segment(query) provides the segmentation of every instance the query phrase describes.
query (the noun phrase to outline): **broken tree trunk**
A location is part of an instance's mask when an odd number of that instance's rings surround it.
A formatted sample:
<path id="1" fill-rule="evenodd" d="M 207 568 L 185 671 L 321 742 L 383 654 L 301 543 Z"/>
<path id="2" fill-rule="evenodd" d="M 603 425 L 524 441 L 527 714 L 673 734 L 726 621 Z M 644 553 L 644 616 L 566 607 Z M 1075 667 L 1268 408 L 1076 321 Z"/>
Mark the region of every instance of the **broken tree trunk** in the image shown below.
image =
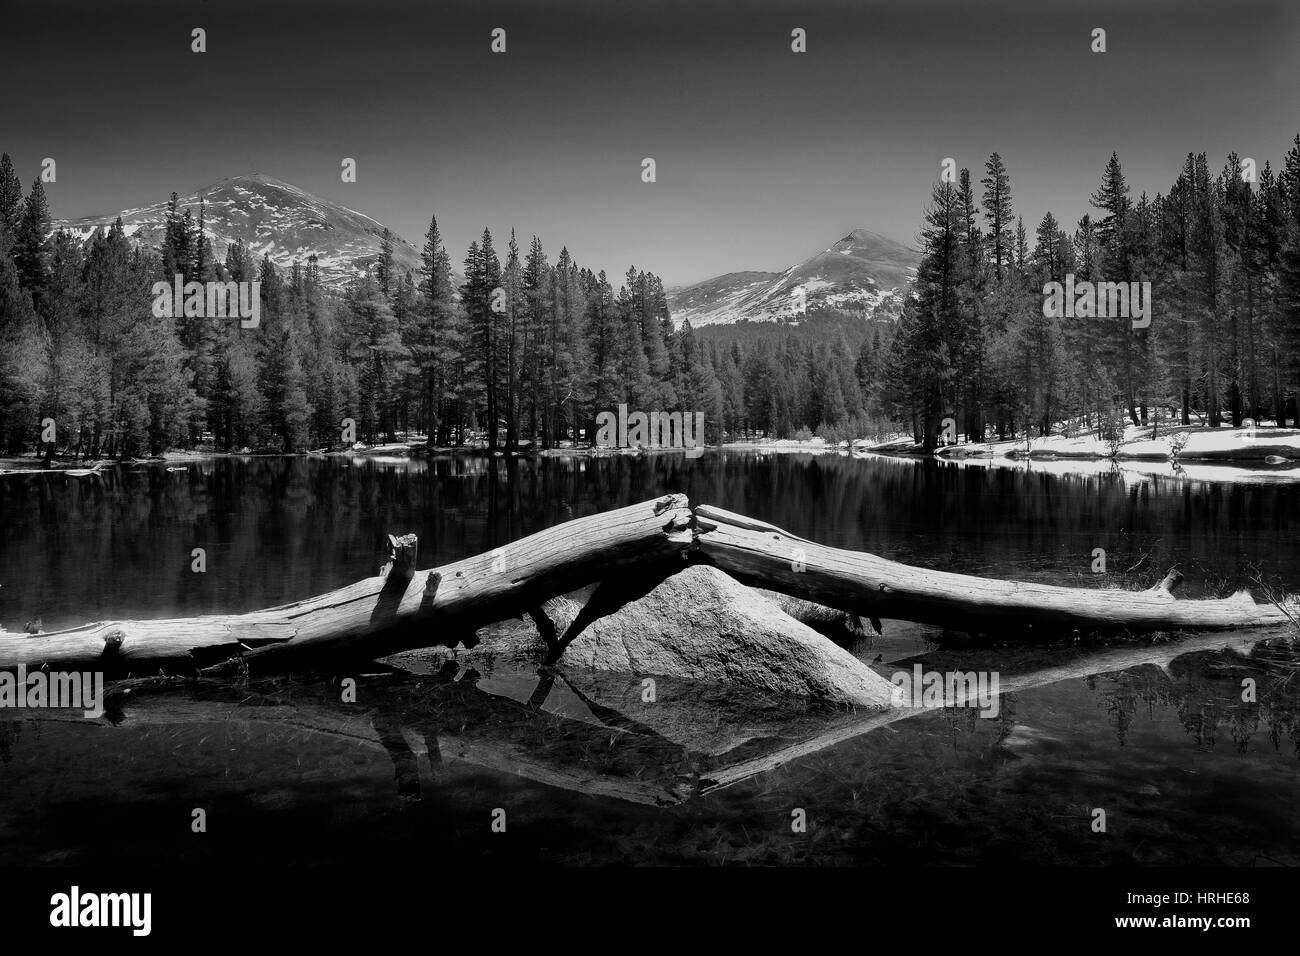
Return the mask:
<path id="1" fill-rule="evenodd" d="M 1182 577 L 1175 570 L 1155 587 L 1145 591 L 1069 587 L 990 579 L 905 565 L 867 553 L 838 549 L 802 539 L 774 526 L 704 504 L 695 508 L 698 549 L 704 558 L 743 582 L 874 618 L 902 619 L 972 631 L 1000 628 L 1109 629 L 1137 631 L 1189 629 L 1213 630 L 1289 623 L 1291 616 L 1280 606 L 1258 603 L 1244 590 L 1224 599 L 1178 600 L 1171 593 Z"/>
<path id="2" fill-rule="evenodd" d="M 529 613 L 550 598 L 582 588 L 631 567 L 683 554 L 692 545 L 691 516 L 685 495 L 670 496 L 567 522 L 484 553 L 427 571 L 414 571 L 416 544 L 413 535 L 389 539 L 390 559 L 380 575 L 304 601 L 244 614 L 161 620 L 108 622 L 35 635 L 0 633 L 0 667 L 96 668 L 121 670 L 134 665 L 194 665 L 234 658 L 276 668 L 291 661 L 295 666 L 314 656 L 354 655 L 370 658 L 469 638 L 483 625 Z"/>

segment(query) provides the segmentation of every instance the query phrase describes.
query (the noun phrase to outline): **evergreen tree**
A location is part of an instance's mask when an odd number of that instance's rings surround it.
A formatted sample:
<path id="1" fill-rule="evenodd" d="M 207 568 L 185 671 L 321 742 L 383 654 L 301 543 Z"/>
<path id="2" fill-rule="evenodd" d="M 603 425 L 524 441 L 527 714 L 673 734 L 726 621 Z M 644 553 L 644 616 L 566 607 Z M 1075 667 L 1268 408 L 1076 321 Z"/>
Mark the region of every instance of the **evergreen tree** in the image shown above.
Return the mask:
<path id="1" fill-rule="evenodd" d="M 989 242 L 993 260 L 996 280 L 1000 282 L 1011 256 L 1013 239 L 1011 224 L 1013 213 L 1009 174 L 999 154 L 994 151 L 985 164 L 986 176 L 981 180 L 984 190 L 981 198 L 983 211 L 989 227 Z"/>
<path id="2" fill-rule="evenodd" d="M 23 210 L 23 200 L 21 184 L 8 154 L 4 153 L 0 158 L 0 255 L 6 254 L 8 245 L 16 238 Z"/>
<path id="3" fill-rule="evenodd" d="M 50 219 L 46 198 L 42 183 L 37 177 L 24 203 L 11 252 L 21 284 L 31 296 L 35 307 L 39 310 L 48 280 L 48 258 Z"/>
<path id="4" fill-rule="evenodd" d="M 381 248 L 375 266 L 375 274 L 380 290 L 385 297 L 389 297 L 392 293 L 393 277 L 393 238 L 390 230 L 385 226 L 381 236 Z"/>

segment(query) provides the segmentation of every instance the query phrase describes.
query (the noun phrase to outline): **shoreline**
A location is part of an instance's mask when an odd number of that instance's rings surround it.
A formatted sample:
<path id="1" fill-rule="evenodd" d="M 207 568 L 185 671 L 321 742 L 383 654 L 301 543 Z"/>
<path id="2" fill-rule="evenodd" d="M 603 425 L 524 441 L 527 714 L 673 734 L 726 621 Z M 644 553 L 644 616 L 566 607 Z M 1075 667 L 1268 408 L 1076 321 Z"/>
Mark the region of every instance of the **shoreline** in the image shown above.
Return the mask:
<path id="1" fill-rule="evenodd" d="M 1300 429 L 1254 428 L 1178 429 L 1154 440 L 1143 436 L 1150 428 L 1130 428 L 1123 441 L 1105 444 L 1093 435 L 949 444 L 925 454 L 910 437 L 831 443 L 821 438 L 744 440 L 704 446 L 696 450 L 667 447 L 606 448 L 597 446 L 570 445 L 547 449 L 536 447 L 490 452 L 478 446 L 430 446 L 415 441 L 294 452 L 252 451 L 225 452 L 208 449 L 170 449 L 159 456 L 127 459 L 55 460 L 45 468 L 41 456 L 0 457 L 0 477 L 17 474 L 46 473 L 84 477 L 117 467 L 164 466 L 179 470 L 185 464 L 229 458 L 341 458 L 394 462 L 446 457 L 541 458 L 578 458 L 639 457 L 667 454 L 698 458 L 704 451 L 826 455 L 889 459 L 920 462 L 930 459 L 953 465 L 1008 467 L 1034 466 L 1059 473 L 1093 474 L 1116 470 L 1151 474 L 1188 475 L 1189 468 L 1230 478 L 1234 473 L 1300 480 Z M 1184 435 L 1179 450 L 1174 452 L 1175 435 Z"/>

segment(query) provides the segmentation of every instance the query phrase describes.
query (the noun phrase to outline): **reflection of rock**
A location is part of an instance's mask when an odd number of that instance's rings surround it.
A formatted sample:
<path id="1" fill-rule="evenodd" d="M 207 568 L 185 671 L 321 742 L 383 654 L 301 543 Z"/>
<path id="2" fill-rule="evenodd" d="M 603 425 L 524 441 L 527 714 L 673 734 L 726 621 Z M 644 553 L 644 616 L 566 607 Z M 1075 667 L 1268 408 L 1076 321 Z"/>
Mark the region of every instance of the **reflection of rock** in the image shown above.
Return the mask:
<path id="1" fill-rule="evenodd" d="M 888 707 L 891 684 L 823 636 L 778 610 L 771 602 L 713 567 L 691 566 L 664 581 L 645 596 L 592 623 L 566 650 L 560 664 L 567 673 L 586 668 L 644 676 L 663 675 L 716 684 L 742 684 L 785 696 L 819 699 L 868 707 Z"/>
<path id="2" fill-rule="evenodd" d="M 706 684 L 664 676 L 654 677 L 653 700 L 648 700 L 647 678 L 632 674 L 568 667 L 564 678 L 570 689 L 580 696 L 592 714 L 612 726 L 649 730 L 693 752 L 712 756 L 724 754 L 744 744 L 764 739 L 787 739 L 825 726 L 826 719 L 835 717 L 830 708 L 808 707 L 808 700 L 783 700 L 758 690 L 734 685 Z"/>

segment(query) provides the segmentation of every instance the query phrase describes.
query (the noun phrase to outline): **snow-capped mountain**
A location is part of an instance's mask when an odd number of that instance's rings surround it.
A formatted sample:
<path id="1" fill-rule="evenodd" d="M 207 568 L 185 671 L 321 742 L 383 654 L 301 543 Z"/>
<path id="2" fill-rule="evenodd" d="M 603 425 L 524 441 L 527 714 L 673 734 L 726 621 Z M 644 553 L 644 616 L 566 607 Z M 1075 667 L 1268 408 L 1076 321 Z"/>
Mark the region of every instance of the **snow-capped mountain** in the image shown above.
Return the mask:
<path id="1" fill-rule="evenodd" d="M 798 322 L 800 304 L 808 311 L 831 307 L 877 316 L 896 315 L 915 273 L 921 255 L 915 250 L 873 232 L 859 229 L 798 265 L 781 272 L 739 272 L 716 277 L 688 287 L 668 290 L 669 306 L 676 323 L 688 318 L 693 327 L 742 321 L 772 321 L 786 319 Z"/>
<path id="2" fill-rule="evenodd" d="M 384 226 L 376 220 L 270 176 L 257 174 L 227 178 L 179 199 L 181 210 L 189 208 L 197 223 L 200 197 L 206 202 L 205 225 L 217 259 L 224 259 L 227 245 L 238 239 L 248 246 L 256 262 L 266 253 L 277 267 L 289 268 L 296 258 L 306 267 L 309 256 L 315 253 L 323 282 L 338 285 L 357 274 L 378 257 Z M 84 240 L 98 227 L 108 228 L 120 214 L 126 234 L 134 241 L 157 248 L 163 238 L 168 199 L 153 205 L 106 215 L 54 222 L 54 228 L 66 228 Z M 421 267 L 419 253 L 409 242 L 393 235 L 393 254 L 396 275 Z"/>

